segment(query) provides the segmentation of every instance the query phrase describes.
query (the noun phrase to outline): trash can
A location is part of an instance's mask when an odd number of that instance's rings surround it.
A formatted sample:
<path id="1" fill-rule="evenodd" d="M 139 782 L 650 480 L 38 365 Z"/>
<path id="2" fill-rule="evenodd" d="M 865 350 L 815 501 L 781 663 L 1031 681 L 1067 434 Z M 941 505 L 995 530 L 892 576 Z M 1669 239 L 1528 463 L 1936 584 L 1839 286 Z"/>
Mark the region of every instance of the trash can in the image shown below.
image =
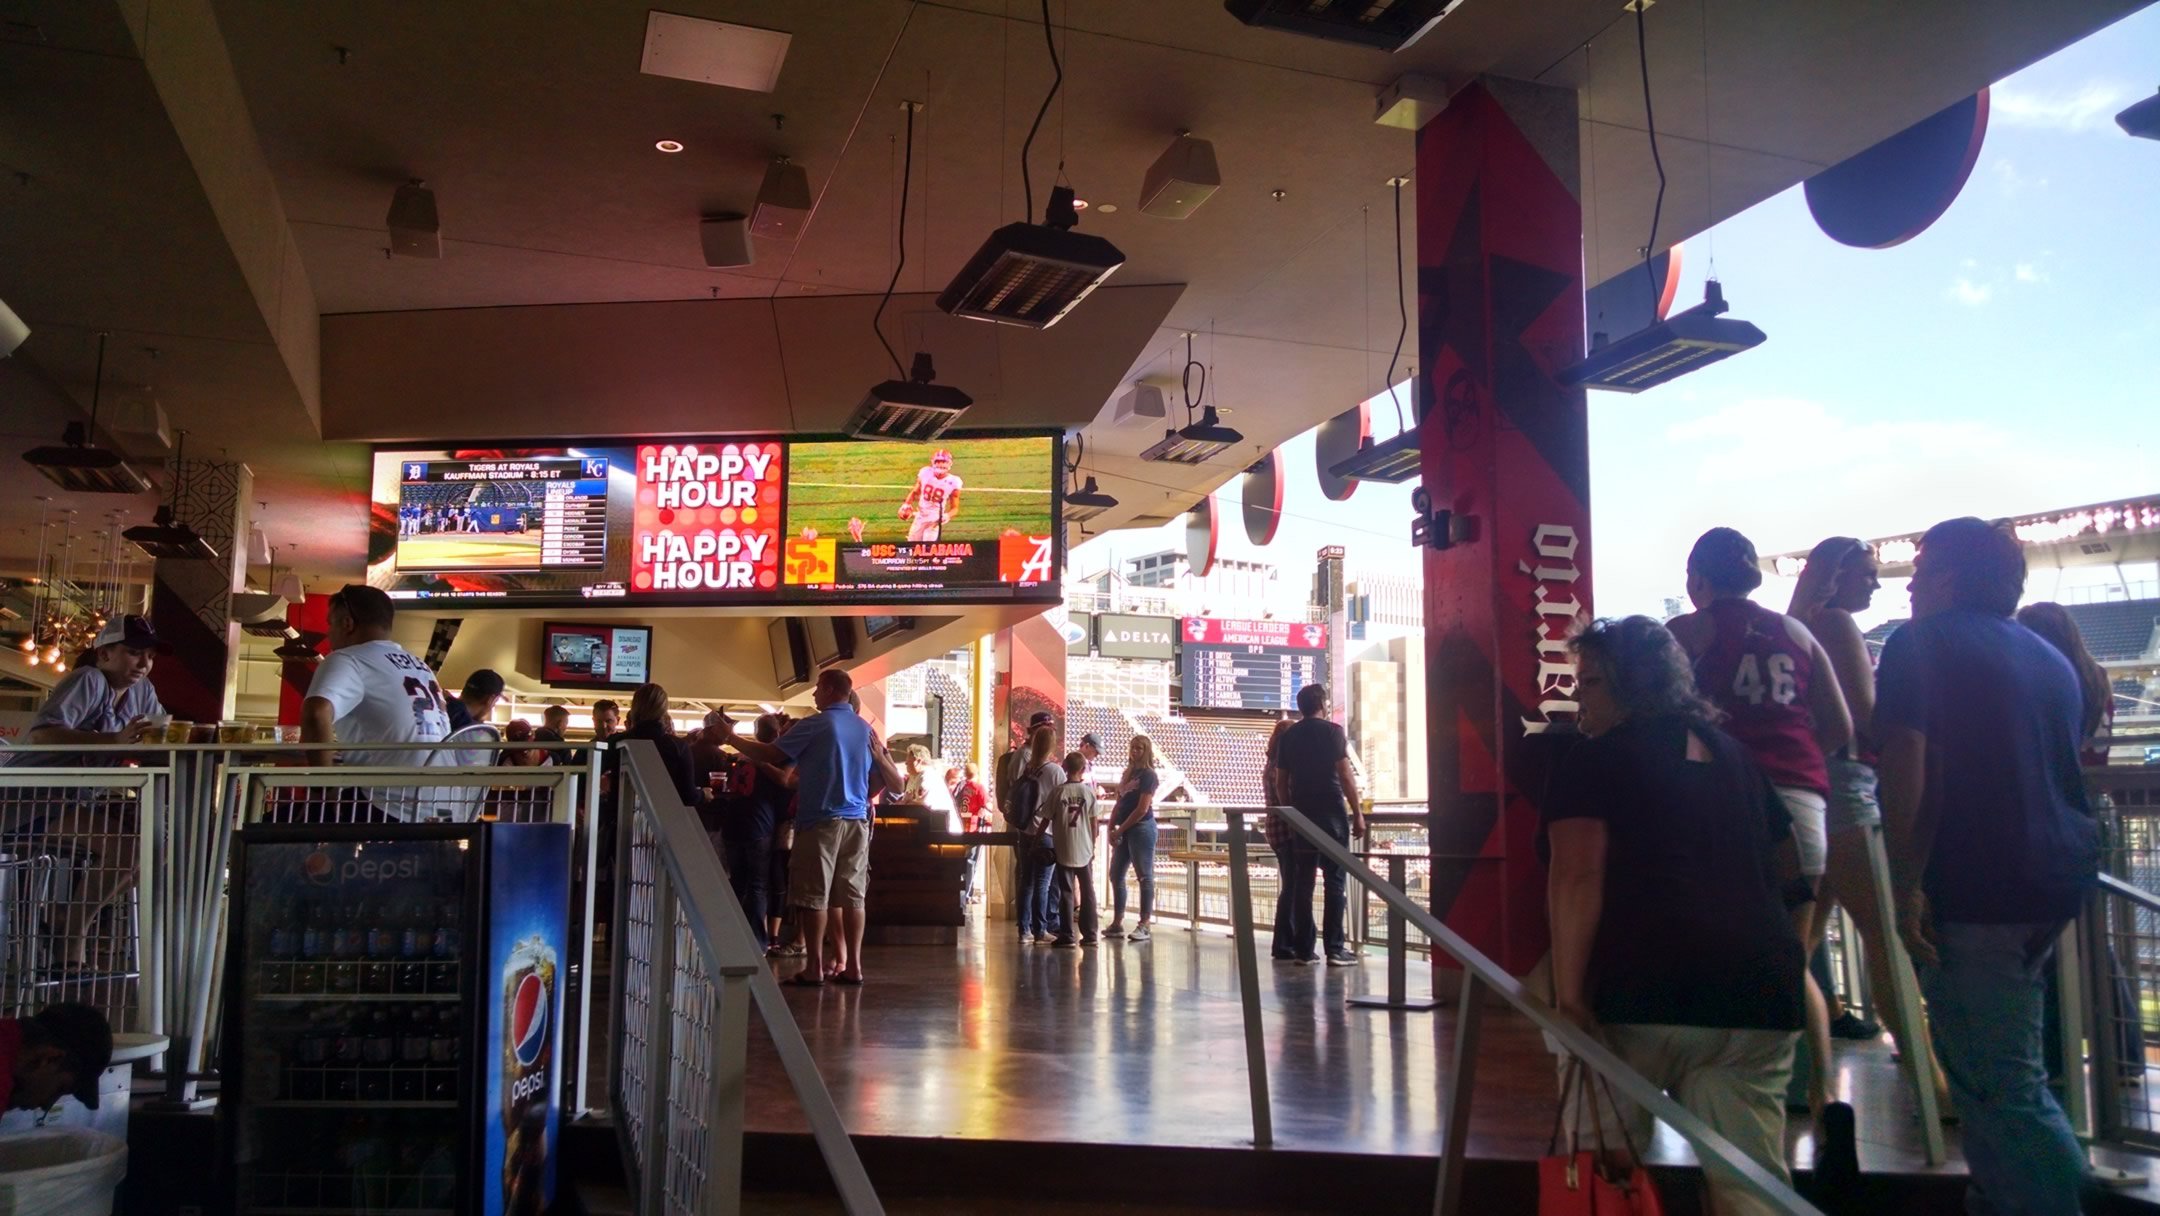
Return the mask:
<path id="1" fill-rule="evenodd" d="M 106 1134 L 82 1128 L 41 1128 L 0 1138 L 0 1216 L 111 1216 L 115 1193 L 126 1172 L 127 1149 L 124 1141 Z"/>

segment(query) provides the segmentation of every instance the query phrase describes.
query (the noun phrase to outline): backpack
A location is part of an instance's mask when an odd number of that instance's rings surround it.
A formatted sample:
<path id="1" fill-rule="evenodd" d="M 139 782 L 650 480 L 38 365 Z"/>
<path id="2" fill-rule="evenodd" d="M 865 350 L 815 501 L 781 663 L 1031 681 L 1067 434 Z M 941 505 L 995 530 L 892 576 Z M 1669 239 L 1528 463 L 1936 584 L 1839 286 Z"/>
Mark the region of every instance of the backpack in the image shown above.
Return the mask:
<path id="1" fill-rule="evenodd" d="M 1013 784 L 1006 813 L 1009 830 L 1023 833 L 1036 817 L 1042 802 L 1040 786 L 1033 772 L 1023 772 Z M 1014 814 L 1016 808 L 1026 808 L 1025 817 Z"/>

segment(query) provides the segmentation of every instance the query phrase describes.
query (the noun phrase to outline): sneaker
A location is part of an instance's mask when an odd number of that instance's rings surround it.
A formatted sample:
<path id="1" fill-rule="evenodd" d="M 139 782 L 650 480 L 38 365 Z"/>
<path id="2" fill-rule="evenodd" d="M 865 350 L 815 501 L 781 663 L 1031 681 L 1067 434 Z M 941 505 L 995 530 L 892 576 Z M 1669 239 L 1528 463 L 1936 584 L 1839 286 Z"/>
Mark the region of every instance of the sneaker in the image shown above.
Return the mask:
<path id="1" fill-rule="evenodd" d="M 1066 937 L 1057 937 L 1051 943 L 1054 948 L 1063 949 L 1072 949 L 1077 948 L 1077 943 L 1074 939 Z"/>
<path id="2" fill-rule="evenodd" d="M 1122 938 L 1126 936 L 1126 931 L 1120 923 L 1114 922 L 1102 931 L 1102 937 L 1107 938 Z"/>
<path id="3" fill-rule="evenodd" d="M 1360 965 L 1363 960 L 1361 955 L 1348 949 L 1344 948 L 1328 954 L 1326 958 L 1326 964 L 1331 967 L 1344 967 Z"/>
<path id="4" fill-rule="evenodd" d="M 1146 942 L 1152 939 L 1150 928 L 1145 924 L 1140 924 L 1134 928 L 1126 939 L 1132 942 Z"/>
<path id="5" fill-rule="evenodd" d="M 1878 1023 L 1861 1018 L 1846 1010 L 1830 1023 L 1829 1032 L 1833 1038 L 1850 1041 L 1870 1041 L 1880 1038 L 1883 1029 Z"/>
<path id="6" fill-rule="evenodd" d="M 1293 960 L 1300 965 L 1317 965 L 1322 961 L 1319 955 L 1309 955 Z"/>
<path id="7" fill-rule="evenodd" d="M 1035 944 L 1040 945 L 1053 944 L 1056 939 L 1051 935 L 1047 933 L 1038 933 L 1033 940 Z"/>
<path id="8" fill-rule="evenodd" d="M 1080 945 L 1083 947 L 1096 947 L 1099 943 L 1099 939 L 1094 936 L 1087 936 L 1080 939 Z"/>

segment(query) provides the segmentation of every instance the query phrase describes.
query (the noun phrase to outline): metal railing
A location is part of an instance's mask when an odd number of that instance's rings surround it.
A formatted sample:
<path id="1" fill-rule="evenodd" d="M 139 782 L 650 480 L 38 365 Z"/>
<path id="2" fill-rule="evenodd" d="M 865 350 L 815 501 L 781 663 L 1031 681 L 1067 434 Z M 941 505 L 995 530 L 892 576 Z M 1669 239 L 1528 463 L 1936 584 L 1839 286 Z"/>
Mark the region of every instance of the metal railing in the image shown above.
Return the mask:
<path id="1" fill-rule="evenodd" d="M 1455 1004 L 1454 1039 L 1440 1094 L 1444 1133 L 1434 1203 L 1436 1216 L 1459 1213 L 1482 1019 L 1488 997 L 1496 997 L 1536 1026 L 1551 1042 L 1606 1080 L 1617 1094 L 1637 1104 L 1688 1141 L 1704 1170 L 1721 1176 L 1781 1213 L 1820 1214 L 1787 1184 L 1744 1153 L 1592 1037 L 1562 1018 L 1548 1005 L 1401 890 L 1390 885 L 1293 807 L 1253 808 L 1226 808 L 1235 943 L 1255 1143 L 1268 1148 L 1273 1140 L 1252 906 L 1245 875 L 1250 841 L 1243 821 L 1248 814 L 1275 813 L 1323 859 L 1336 865 L 1421 932 L 1462 970 L 1462 984 Z"/>
<path id="2" fill-rule="evenodd" d="M 149 1064 L 167 1077 L 170 1100 L 195 1103 L 198 1082 L 216 1075 L 215 1030 L 221 1015 L 227 879 L 234 830 L 248 822 L 340 823 L 383 818 L 464 820 L 482 816 L 572 824 L 583 875 L 593 871 L 600 753 L 589 752 L 583 765 L 434 767 L 305 767 L 316 749 L 304 744 L 253 743 L 10 747 L 1 752 L 0 803 L 0 865 L 0 954 L 0 1015 L 15 1015 L 57 1000 L 81 1000 L 101 1009 L 116 1028 L 167 1035 L 172 1049 Z M 565 1104 L 584 1096 L 594 947 L 592 882 L 572 926 L 582 954 L 571 962 L 576 1027 L 565 1045 L 580 1067 L 566 1070 Z M 476 741 L 409 745 L 417 753 L 575 752 L 579 746 Z M 19 760 L 45 755 L 78 762 L 75 767 L 34 767 Z"/>
<path id="3" fill-rule="evenodd" d="M 2147 1153 L 2160 1153 L 2160 1068 L 2154 1065 L 2151 1048 L 2160 1044 L 2160 896 L 2153 893 L 2160 885 L 2160 768 L 2111 767 L 2087 770 L 2106 849 L 2102 879 L 2073 932 L 2065 935 L 2058 972 L 2060 1037 L 2054 1049 L 2063 1061 L 2088 1063 L 2084 1076 L 2065 1086 L 2065 1100 L 2073 1121 L 2096 1142 Z"/>
<path id="4" fill-rule="evenodd" d="M 735 1213 L 740 1209 L 749 1011 L 757 1007 L 849 1216 L 877 1216 L 884 1211 L 807 1046 L 697 817 L 681 802 L 651 743 L 632 740 L 621 757 L 618 824 L 617 949 L 611 970 L 609 1075 L 619 1143 L 644 1216 Z"/>

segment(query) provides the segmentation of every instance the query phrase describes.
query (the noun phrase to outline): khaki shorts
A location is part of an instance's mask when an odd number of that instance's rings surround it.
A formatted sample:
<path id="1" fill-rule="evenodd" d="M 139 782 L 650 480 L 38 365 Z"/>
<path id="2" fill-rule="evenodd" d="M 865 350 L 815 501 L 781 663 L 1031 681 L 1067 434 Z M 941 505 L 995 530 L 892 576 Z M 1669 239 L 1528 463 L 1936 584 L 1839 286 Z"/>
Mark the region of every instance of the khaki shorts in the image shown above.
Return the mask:
<path id="1" fill-rule="evenodd" d="M 788 905 L 817 911 L 830 907 L 855 910 L 864 908 L 868 873 L 869 823 L 863 819 L 829 819 L 807 828 L 798 828 L 789 863 Z"/>

